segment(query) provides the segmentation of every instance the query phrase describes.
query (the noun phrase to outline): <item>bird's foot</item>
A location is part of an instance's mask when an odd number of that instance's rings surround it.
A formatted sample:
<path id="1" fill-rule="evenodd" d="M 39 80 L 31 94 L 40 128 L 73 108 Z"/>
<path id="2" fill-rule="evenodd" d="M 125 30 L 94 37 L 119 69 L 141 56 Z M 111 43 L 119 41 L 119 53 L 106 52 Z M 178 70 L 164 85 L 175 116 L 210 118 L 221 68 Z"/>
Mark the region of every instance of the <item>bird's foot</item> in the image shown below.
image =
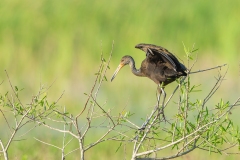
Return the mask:
<path id="1" fill-rule="evenodd" d="M 142 131 L 144 131 L 148 123 L 148 121 L 147 121 L 137 130 Z"/>
<path id="2" fill-rule="evenodd" d="M 165 124 L 167 122 L 166 117 L 164 113 L 164 110 L 162 106 L 161 108 L 159 108 L 158 112 L 159 122 L 165 121 Z M 161 114 L 162 116 L 163 117 L 160 116 Z"/>
<path id="3" fill-rule="evenodd" d="M 165 124 L 167 122 L 166 117 L 164 113 L 164 109 L 162 107 L 160 108 L 159 109 L 159 118 L 160 122 L 163 121 L 165 121 Z M 161 114 L 162 116 L 163 117 L 160 116 Z"/>
<path id="4" fill-rule="evenodd" d="M 164 113 L 164 109 L 162 109 L 162 115 L 163 119 L 165 122 L 166 124 L 167 121 Z"/>

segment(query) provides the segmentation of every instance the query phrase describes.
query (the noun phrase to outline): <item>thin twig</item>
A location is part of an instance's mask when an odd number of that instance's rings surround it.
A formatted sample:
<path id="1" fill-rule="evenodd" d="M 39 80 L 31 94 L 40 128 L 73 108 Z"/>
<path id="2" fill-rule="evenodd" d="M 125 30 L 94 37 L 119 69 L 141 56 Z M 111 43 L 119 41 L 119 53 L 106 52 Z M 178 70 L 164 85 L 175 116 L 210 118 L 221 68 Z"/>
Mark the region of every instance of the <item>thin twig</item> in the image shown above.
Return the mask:
<path id="1" fill-rule="evenodd" d="M 7 76 L 8 80 L 13 92 L 14 92 L 15 97 L 19 100 L 17 101 L 22 105 L 20 106 L 24 106 L 18 96 L 14 89 L 9 77 L 9 76 L 6 70 L 5 71 L 5 72 Z"/>
<path id="2" fill-rule="evenodd" d="M 63 149 L 59 147 L 49 143 L 43 141 L 38 139 L 35 137 L 34 138 L 34 139 L 44 144 L 51 146 L 60 150 L 61 150 Z"/>
<path id="3" fill-rule="evenodd" d="M 0 110 L 7 124 L 9 130 L 11 133 L 11 128 L 5 115 L 2 110 L 1 108 Z"/>
<path id="4" fill-rule="evenodd" d="M 225 64 L 221 65 L 214 67 L 202 70 L 194 71 L 187 74 L 193 74 L 201 72 L 203 72 L 215 69 L 220 68 L 221 68 L 227 65 L 228 64 Z"/>
<path id="5" fill-rule="evenodd" d="M 115 126 L 115 124 L 113 120 L 109 114 L 102 108 L 94 98 L 92 95 L 93 102 L 94 101 L 99 108 L 104 112 L 111 121 L 114 126 Z"/>
<path id="6" fill-rule="evenodd" d="M 66 132 L 63 133 L 62 147 L 61 152 L 62 150 L 62 160 L 66 160 L 65 159 L 64 151 L 66 146 L 65 146 Z M 66 129 L 66 123 L 63 124 L 64 132 Z M 64 112 L 63 110 L 64 114 L 66 113 L 66 109 L 64 105 Z M 63 118 L 64 122 L 66 120 L 64 116 Z"/>

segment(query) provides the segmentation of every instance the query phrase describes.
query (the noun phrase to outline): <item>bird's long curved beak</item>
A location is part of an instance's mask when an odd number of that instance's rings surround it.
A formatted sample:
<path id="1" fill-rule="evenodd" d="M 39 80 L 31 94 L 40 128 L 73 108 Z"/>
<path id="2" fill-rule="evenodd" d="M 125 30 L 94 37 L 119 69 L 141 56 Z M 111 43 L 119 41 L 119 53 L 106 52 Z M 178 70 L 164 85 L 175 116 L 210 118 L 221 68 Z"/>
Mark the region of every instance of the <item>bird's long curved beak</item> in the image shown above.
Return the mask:
<path id="1" fill-rule="evenodd" d="M 119 65 L 115 71 L 111 79 L 112 82 L 113 80 L 116 76 L 117 74 L 124 65 L 123 64 L 119 64 Z"/>

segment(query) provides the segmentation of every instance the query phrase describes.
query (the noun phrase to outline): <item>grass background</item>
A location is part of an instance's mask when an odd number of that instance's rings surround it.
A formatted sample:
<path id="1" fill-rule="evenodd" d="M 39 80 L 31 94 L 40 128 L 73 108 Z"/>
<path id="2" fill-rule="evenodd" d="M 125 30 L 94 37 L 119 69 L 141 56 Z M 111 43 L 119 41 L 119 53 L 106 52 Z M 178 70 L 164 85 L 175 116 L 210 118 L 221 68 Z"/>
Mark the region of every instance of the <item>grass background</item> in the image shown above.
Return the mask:
<path id="1" fill-rule="evenodd" d="M 118 0 L 112 1 L 102 0 L 98 1 L 94 0 L 65 0 L 61 1 L 53 0 L 32 1 L 28 0 L 1 0 L 0 5 L 0 81 L 4 81 L 0 89 L 2 95 L 10 89 L 4 69 L 6 69 L 14 85 L 24 89 L 21 96 L 25 103 L 31 101 L 32 96 L 37 93 L 40 83 L 48 86 L 55 82 L 47 94 L 54 101 L 65 91 L 64 95 L 58 104 L 65 105 L 70 112 L 77 114 L 80 108 L 82 108 L 87 98 L 84 93 L 90 91 L 99 65 L 101 51 L 107 59 L 114 39 L 114 45 L 113 56 L 110 65 L 110 69 L 107 73 L 108 80 L 116 68 L 122 56 L 127 55 L 133 56 L 138 67 L 146 54 L 134 48 L 137 43 L 148 43 L 160 45 L 174 53 L 186 64 L 186 60 L 182 42 L 190 49 L 195 43 L 195 48 L 199 48 L 198 53 L 198 61 L 193 70 L 203 69 L 225 63 L 229 64 L 226 78 L 218 92 L 212 99 L 211 104 L 215 104 L 222 98 L 226 101 L 232 102 L 239 96 L 240 64 L 239 52 L 240 48 L 240 9 L 240 1 L 236 0 L 228 1 L 184 1 L 142 0 L 122 1 Z M 129 68 L 125 67 L 120 72 L 114 81 L 104 83 L 99 95 L 100 103 L 107 101 L 106 108 L 115 108 L 116 113 L 124 108 L 136 113 L 133 118 L 145 117 L 150 107 L 155 104 L 155 98 L 156 85 L 148 79 L 136 77 L 131 74 Z M 14 143 L 10 150 L 10 159 L 55 159 L 60 156 L 59 152 L 32 139 L 33 132 L 26 135 L 26 140 Z M 200 88 L 203 92 L 197 93 L 192 97 L 202 99 L 210 91 L 210 87 L 214 85 L 218 71 L 209 71 L 192 76 L 192 84 L 201 84 Z M 100 158 L 123 159 L 123 153 L 113 151 L 109 148 L 109 144 L 106 143 L 89 151 L 88 159 Z M 191 159 L 197 155 L 200 159 L 212 158 L 225 159 L 230 157 L 204 154 L 198 150 L 184 158 Z M 58 134 L 47 131 L 43 127 L 37 138 L 46 137 L 50 141 L 57 143 Z M 166 93 L 171 93 L 176 84 L 174 83 L 166 88 Z M 4 134 L 4 121 L 0 121 L 0 136 Z M 118 144 L 111 143 L 112 148 L 117 148 Z M 232 117 L 238 117 L 234 113 Z M 73 155 L 70 159 L 75 159 Z"/>

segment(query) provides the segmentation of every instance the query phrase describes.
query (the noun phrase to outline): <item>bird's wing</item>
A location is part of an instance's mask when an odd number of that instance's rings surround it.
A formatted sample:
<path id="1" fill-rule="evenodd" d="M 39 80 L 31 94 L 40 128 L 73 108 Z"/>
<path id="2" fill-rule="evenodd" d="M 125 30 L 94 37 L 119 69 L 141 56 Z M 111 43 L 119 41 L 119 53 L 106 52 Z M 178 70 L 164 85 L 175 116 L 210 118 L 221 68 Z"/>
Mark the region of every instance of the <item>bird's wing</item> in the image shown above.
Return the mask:
<path id="1" fill-rule="evenodd" d="M 175 56 L 171 54 L 171 53 L 166 50 L 164 50 L 161 48 L 157 49 L 153 48 L 149 49 L 151 48 L 148 48 L 148 52 L 151 52 L 147 54 L 148 56 L 155 55 L 159 57 L 160 55 L 160 59 L 161 59 L 165 62 L 169 64 L 171 64 L 169 65 L 173 68 L 172 69 L 176 70 L 177 66 L 176 67 L 176 63 L 179 63 Z"/>
<path id="2" fill-rule="evenodd" d="M 146 53 L 146 58 L 149 63 L 165 63 L 165 65 L 170 69 L 174 69 L 172 70 L 176 71 L 184 73 L 185 70 L 187 70 L 185 66 L 179 62 L 177 58 L 170 52 L 166 49 L 160 46 L 155 45 L 151 44 L 140 43 L 134 47 L 140 49 Z"/>

